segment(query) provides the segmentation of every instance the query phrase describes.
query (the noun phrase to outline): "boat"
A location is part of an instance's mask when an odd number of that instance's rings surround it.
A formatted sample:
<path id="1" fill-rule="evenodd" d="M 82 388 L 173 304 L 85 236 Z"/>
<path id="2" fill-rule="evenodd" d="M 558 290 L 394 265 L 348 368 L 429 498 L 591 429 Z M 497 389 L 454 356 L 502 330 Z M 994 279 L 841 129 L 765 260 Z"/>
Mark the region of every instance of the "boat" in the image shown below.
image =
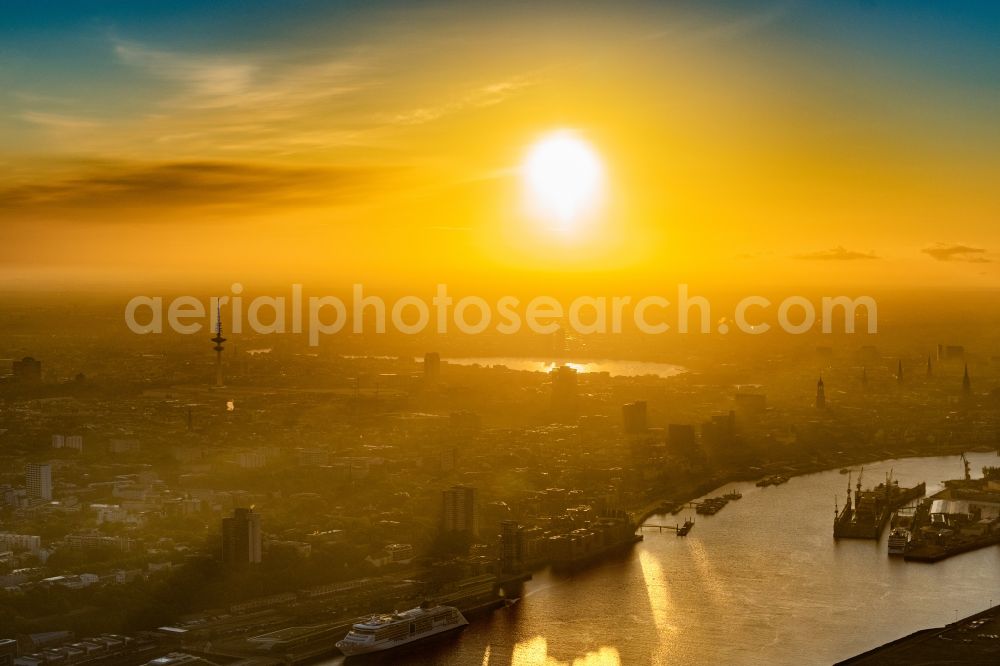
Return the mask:
<path id="1" fill-rule="evenodd" d="M 896 527 L 892 529 L 888 538 L 888 555 L 905 555 L 907 547 L 911 539 L 911 533 L 907 528 L 901 527 Z"/>
<path id="2" fill-rule="evenodd" d="M 727 493 L 722 496 L 724 499 L 732 501 L 741 499 L 744 496 L 738 490 L 734 490 Z"/>
<path id="3" fill-rule="evenodd" d="M 839 471 L 840 474 L 847 474 L 852 471 L 851 470 L 850 468 L 844 467 L 846 468 L 841 468 Z"/>
<path id="4" fill-rule="evenodd" d="M 690 519 L 686 519 L 684 524 L 676 529 L 676 536 L 686 536 L 690 532 L 694 525 L 694 521 Z"/>
<path id="5" fill-rule="evenodd" d="M 696 513 L 703 515 L 713 515 L 719 511 L 728 503 L 728 499 L 721 497 L 713 497 L 699 502 L 696 507 Z"/>
<path id="6" fill-rule="evenodd" d="M 417 642 L 435 636 L 463 628 L 469 623 L 459 610 L 450 606 L 424 604 L 418 607 L 405 611 L 372 616 L 354 624 L 346 636 L 334 645 L 345 655 L 351 656 L 381 652 Z"/>
<path id="7" fill-rule="evenodd" d="M 879 539 L 893 511 L 924 495 L 927 488 L 923 482 L 911 488 L 904 488 L 891 478 L 891 473 L 886 476 L 886 480 L 872 489 L 862 490 L 861 480 L 864 469 L 862 468 L 852 497 L 849 476 L 847 499 L 843 510 L 836 514 L 834 524 L 834 538 L 845 538 Z"/>
<path id="8" fill-rule="evenodd" d="M 783 475 L 771 475 L 757 481 L 755 485 L 759 487 L 766 487 L 772 485 L 780 485 L 787 482 L 789 478 Z"/>

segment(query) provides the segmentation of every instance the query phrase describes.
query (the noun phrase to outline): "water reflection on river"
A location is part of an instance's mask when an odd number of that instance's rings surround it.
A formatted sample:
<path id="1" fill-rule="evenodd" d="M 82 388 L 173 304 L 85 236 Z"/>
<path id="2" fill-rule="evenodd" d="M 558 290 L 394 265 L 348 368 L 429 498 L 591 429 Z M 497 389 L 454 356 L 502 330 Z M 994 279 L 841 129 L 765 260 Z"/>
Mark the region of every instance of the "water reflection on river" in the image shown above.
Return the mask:
<path id="1" fill-rule="evenodd" d="M 595 373 L 606 372 L 613 376 L 641 376 L 652 375 L 665 378 L 677 375 L 687 371 L 684 367 L 667 363 L 607 359 L 601 360 L 555 361 L 549 359 L 536 359 L 516 357 L 471 357 L 467 358 L 452 358 L 444 359 L 447 363 L 465 366 L 479 365 L 485 367 L 502 366 L 513 370 L 539 372 L 548 372 L 560 365 L 566 365 L 582 373 Z"/>
<path id="2" fill-rule="evenodd" d="M 751 484 L 731 484 L 745 495 L 713 517 L 698 517 L 695 529 L 685 538 L 653 531 L 633 551 L 570 577 L 538 572 L 519 603 L 477 620 L 453 640 L 441 641 L 411 656 L 394 655 L 391 663 L 468 665 L 617 664 L 828 664 L 923 628 L 944 624 L 1000 601 L 1000 548 L 992 547 L 933 564 L 908 563 L 886 555 L 886 533 L 881 541 L 833 541 L 834 494 L 843 502 L 847 476 L 831 470 L 792 479 L 780 487 L 758 488 Z M 873 485 L 891 470 L 903 486 L 926 480 L 929 493 L 939 489 L 941 480 L 962 475 L 959 457 L 894 460 L 866 466 L 864 478 Z M 1000 463 L 995 454 L 970 454 L 973 470 Z M 682 516 L 654 516 L 649 522 L 674 525 Z"/>

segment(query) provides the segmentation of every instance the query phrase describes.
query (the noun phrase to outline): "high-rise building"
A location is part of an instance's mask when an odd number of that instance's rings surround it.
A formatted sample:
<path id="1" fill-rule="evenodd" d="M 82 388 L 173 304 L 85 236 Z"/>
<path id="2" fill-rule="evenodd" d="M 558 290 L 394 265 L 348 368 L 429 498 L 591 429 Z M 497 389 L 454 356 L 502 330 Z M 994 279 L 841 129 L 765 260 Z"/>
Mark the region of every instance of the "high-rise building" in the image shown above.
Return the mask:
<path id="1" fill-rule="evenodd" d="M 436 352 L 429 352 L 424 355 L 423 365 L 424 379 L 429 382 L 433 382 L 437 381 L 440 375 L 440 354 Z"/>
<path id="2" fill-rule="evenodd" d="M 698 456 L 699 447 L 694 425 L 686 424 L 669 424 L 667 432 L 667 442 L 668 452 L 672 455 L 690 459 Z"/>
<path id="3" fill-rule="evenodd" d="M 477 495 L 476 489 L 468 486 L 457 485 L 443 491 L 443 517 L 442 528 L 444 532 L 459 532 L 474 536 L 478 534 L 478 518 Z"/>
<path id="4" fill-rule="evenodd" d="M 966 363 L 965 365 L 963 378 L 962 383 L 962 388 L 964 393 L 967 394 L 971 392 L 971 381 L 968 369 L 968 364 Z"/>
<path id="5" fill-rule="evenodd" d="M 949 345 L 937 344 L 937 356 L 938 360 L 962 359 L 965 358 L 965 353 L 964 346 L 960 345 Z"/>
<path id="6" fill-rule="evenodd" d="M 648 428 L 647 417 L 647 405 L 646 401 L 637 401 L 623 405 L 622 409 L 623 425 L 626 434 L 642 434 L 646 432 Z"/>
<path id="7" fill-rule="evenodd" d="M 28 463 L 25 468 L 27 496 L 30 500 L 51 501 L 53 497 L 52 486 L 51 466 L 46 463 L 41 464 L 37 463 Z"/>
<path id="8" fill-rule="evenodd" d="M 262 559 L 262 545 L 261 516 L 251 508 L 236 508 L 232 517 L 224 518 L 222 522 L 222 537 L 223 543 L 222 556 L 225 563 L 237 566 L 260 563 Z"/>
<path id="9" fill-rule="evenodd" d="M 13 362 L 12 369 L 15 380 L 25 382 L 41 382 L 41 362 L 31 357 L 24 357 L 22 360 Z"/>
<path id="10" fill-rule="evenodd" d="M 816 398 L 815 404 L 817 408 L 825 408 L 825 388 L 824 383 L 822 377 L 820 377 L 817 383 Z"/>
<path id="11" fill-rule="evenodd" d="M 577 408 L 577 370 L 567 365 L 561 365 L 550 371 L 552 391 L 551 395 L 552 407 L 557 413 L 564 415 L 575 415 Z"/>
<path id="12" fill-rule="evenodd" d="M 505 520 L 501 522 L 500 547 L 500 568 L 502 573 L 512 573 L 519 570 L 523 562 L 523 529 L 515 520 Z"/>
<path id="13" fill-rule="evenodd" d="M 728 413 L 715 415 L 701 425 L 701 444 L 700 451 L 696 442 L 694 442 L 694 449 L 691 457 L 697 458 L 700 454 L 707 454 L 718 459 L 729 459 L 736 455 L 740 455 L 743 450 L 739 445 L 739 439 L 737 435 L 735 411 L 731 409 Z M 683 442 L 689 442 L 694 440 L 694 434 L 681 431 L 677 433 L 671 432 L 668 438 L 668 443 L 672 441 L 675 437 Z M 689 443 L 684 446 L 692 446 Z M 676 445 L 671 443 L 672 448 Z"/>

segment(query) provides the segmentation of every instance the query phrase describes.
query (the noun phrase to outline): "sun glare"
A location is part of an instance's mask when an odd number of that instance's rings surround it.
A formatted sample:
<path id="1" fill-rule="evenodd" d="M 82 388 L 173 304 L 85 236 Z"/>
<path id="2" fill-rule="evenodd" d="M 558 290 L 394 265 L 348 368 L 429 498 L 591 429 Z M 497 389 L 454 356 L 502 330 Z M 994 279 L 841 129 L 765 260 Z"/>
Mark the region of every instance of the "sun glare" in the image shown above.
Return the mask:
<path id="1" fill-rule="evenodd" d="M 555 222 L 564 230 L 568 229 L 596 204 L 601 190 L 603 170 L 599 156 L 586 141 L 569 131 L 560 131 L 544 137 L 530 149 L 523 166 L 523 177 L 530 195 L 530 202 L 534 211 L 541 218 Z"/>

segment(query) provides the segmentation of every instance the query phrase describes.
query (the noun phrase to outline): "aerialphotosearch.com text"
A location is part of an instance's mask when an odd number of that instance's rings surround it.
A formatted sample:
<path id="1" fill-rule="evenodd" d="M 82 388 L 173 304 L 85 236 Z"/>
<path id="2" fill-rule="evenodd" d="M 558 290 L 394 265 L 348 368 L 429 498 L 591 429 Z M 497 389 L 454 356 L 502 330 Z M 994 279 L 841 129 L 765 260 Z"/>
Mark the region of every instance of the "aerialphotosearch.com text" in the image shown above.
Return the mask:
<path id="1" fill-rule="evenodd" d="M 227 332 L 241 334 L 246 326 L 257 334 L 307 334 L 310 346 L 318 346 L 322 337 L 347 332 L 358 334 L 395 332 L 412 335 L 429 332 L 474 335 L 490 330 L 510 336 L 526 329 L 539 334 L 549 334 L 566 327 L 581 335 L 619 333 L 631 326 L 643 334 L 733 332 L 756 335 L 775 330 L 797 335 L 818 329 L 831 334 L 837 321 L 839 331 L 877 333 L 877 303 L 870 296 L 823 296 L 816 302 L 802 296 L 788 296 L 776 303 L 762 296 L 747 296 L 739 300 L 730 316 L 713 318 L 709 299 L 691 294 L 687 284 L 679 284 L 672 299 L 661 295 L 631 296 L 579 296 L 567 302 L 544 294 L 527 299 L 506 295 L 491 301 L 478 296 L 453 297 L 445 284 L 439 284 L 429 299 L 411 295 L 390 299 L 366 292 L 362 284 L 353 285 L 348 299 L 330 295 L 305 297 L 302 284 L 293 284 L 287 296 L 262 295 L 245 300 L 241 283 L 234 283 L 228 295 L 212 297 L 206 302 L 194 296 L 180 296 L 167 301 L 161 296 L 134 296 L 125 307 L 125 323 L 136 334 L 162 333 L 165 325 L 178 334 L 193 334 L 212 329 L 221 322 Z"/>

